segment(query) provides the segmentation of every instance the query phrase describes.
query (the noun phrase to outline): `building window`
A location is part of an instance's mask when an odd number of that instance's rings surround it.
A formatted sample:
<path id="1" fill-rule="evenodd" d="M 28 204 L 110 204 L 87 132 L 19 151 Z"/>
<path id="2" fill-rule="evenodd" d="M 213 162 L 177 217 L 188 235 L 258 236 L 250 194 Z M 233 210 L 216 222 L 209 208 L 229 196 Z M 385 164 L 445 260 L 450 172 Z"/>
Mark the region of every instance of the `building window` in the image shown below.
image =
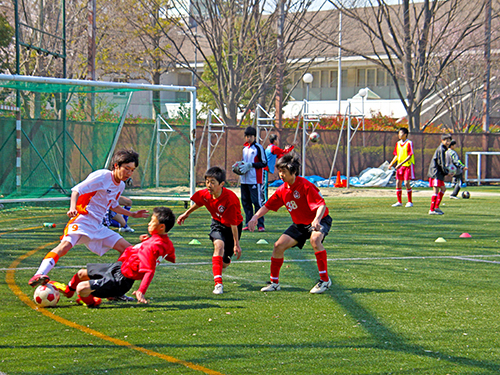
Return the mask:
<path id="1" fill-rule="evenodd" d="M 330 87 L 335 88 L 338 86 L 338 70 L 333 70 L 329 72 L 330 74 Z M 346 69 L 342 69 L 341 84 L 342 87 L 347 87 L 347 79 L 348 75 Z"/>
<path id="2" fill-rule="evenodd" d="M 377 71 L 377 86 L 386 86 L 386 82 L 385 78 L 386 74 L 386 71 L 383 69 L 378 68 Z"/>

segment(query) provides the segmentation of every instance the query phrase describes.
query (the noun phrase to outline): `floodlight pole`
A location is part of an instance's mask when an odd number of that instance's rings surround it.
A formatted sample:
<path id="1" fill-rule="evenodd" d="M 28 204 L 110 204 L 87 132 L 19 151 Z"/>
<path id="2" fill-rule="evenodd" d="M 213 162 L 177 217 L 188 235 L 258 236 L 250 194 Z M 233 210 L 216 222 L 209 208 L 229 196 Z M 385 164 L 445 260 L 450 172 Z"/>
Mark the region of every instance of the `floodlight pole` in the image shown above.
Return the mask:
<path id="1" fill-rule="evenodd" d="M 313 75 L 310 73 L 306 73 L 302 78 L 304 83 L 306 83 L 306 100 L 304 101 L 303 112 L 302 117 L 303 115 L 303 121 L 302 144 L 302 176 L 305 177 L 306 173 L 306 154 L 307 132 L 306 125 L 307 123 L 306 118 L 309 112 L 309 88 L 314 79 Z"/>
<path id="2" fill-rule="evenodd" d="M 358 94 L 361 96 L 362 100 L 362 120 L 363 138 L 363 148 L 365 145 L 365 133 L 364 135 L 365 127 L 365 118 L 364 101 L 368 94 L 368 88 L 364 88 L 360 89 Z"/>
<path id="3" fill-rule="evenodd" d="M 346 171 L 346 188 L 349 189 L 350 169 L 350 152 L 351 132 L 351 125 L 352 123 L 351 118 L 352 120 L 351 111 L 351 103 L 352 102 L 348 101 L 348 115 L 347 136 L 347 150 Z"/>
<path id="4" fill-rule="evenodd" d="M 195 144 L 196 140 L 196 90 L 190 92 L 191 94 L 191 105 L 190 128 L 190 193 L 191 197 L 195 192 L 196 184 L 196 174 L 195 176 L 196 171 L 195 166 L 196 168 L 196 148 Z"/>

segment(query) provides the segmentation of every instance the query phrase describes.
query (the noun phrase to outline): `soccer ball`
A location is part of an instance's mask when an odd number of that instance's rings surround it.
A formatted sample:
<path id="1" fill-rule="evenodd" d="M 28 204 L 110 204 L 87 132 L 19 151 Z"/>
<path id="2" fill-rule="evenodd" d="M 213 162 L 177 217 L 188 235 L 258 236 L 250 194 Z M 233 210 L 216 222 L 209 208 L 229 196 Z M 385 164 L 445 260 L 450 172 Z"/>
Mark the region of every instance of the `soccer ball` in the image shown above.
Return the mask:
<path id="1" fill-rule="evenodd" d="M 453 164 L 449 164 L 447 167 L 449 174 L 454 175 L 456 175 L 457 171 L 457 167 Z"/>
<path id="2" fill-rule="evenodd" d="M 55 307 L 58 302 L 60 298 L 60 294 L 59 291 L 49 284 L 41 285 L 36 288 L 33 299 L 36 304 L 42 307 Z"/>
<path id="3" fill-rule="evenodd" d="M 238 161 L 232 165 L 232 170 L 235 174 L 240 175 L 242 175 L 245 174 L 241 172 L 241 169 L 240 169 L 244 162 L 242 161 Z"/>
<path id="4" fill-rule="evenodd" d="M 316 132 L 312 132 L 309 136 L 309 140 L 314 143 L 319 141 L 320 135 Z"/>
<path id="5" fill-rule="evenodd" d="M 462 194 L 462 198 L 465 199 L 469 199 L 470 197 L 470 193 L 467 191 L 463 191 Z"/>

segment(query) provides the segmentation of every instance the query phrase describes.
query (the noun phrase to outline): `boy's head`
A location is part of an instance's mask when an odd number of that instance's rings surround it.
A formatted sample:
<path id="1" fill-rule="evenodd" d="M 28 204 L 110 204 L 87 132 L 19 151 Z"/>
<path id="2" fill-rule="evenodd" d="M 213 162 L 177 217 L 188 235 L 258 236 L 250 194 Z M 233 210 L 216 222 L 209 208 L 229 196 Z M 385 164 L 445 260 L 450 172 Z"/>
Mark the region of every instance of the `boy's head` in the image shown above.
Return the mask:
<path id="1" fill-rule="evenodd" d="M 273 144 L 276 142 L 277 138 L 278 138 L 276 134 L 271 134 L 269 137 L 269 141 L 272 145 Z"/>
<path id="2" fill-rule="evenodd" d="M 133 150 L 129 149 L 131 150 L 120 150 L 115 153 L 113 157 L 112 162 L 110 166 L 110 170 L 113 170 L 120 167 L 123 163 L 124 164 L 134 163 L 136 169 L 139 164 L 139 154 Z"/>
<path id="3" fill-rule="evenodd" d="M 398 135 L 399 139 L 406 139 L 408 136 L 409 132 L 407 128 L 401 127 L 398 132 Z"/>
<path id="4" fill-rule="evenodd" d="M 452 148 L 455 146 L 456 146 L 456 141 L 454 140 L 453 139 L 450 143 L 449 147 Z"/>
<path id="5" fill-rule="evenodd" d="M 291 174 L 296 176 L 299 175 L 300 167 L 300 160 L 297 154 L 292 152 L 292 153 L 285 154 L 284 156 L 277 160 L 276 167 L 279 170 L 288 170 Z"/>
<path id="6" fill-rule="evenodd" d="M 165 234 L 174 226 L 175 222 L 175 216 L 171 209 L 166 207 L 154 207 L 153 214 L 148 225 L 148 231 L 151 235 L 156 234 Z"/>
<path id="7" fill-rule="evenodd" d="M 446 147 L 450 147 L 449 146 L 452 140 L 452 136 L 449 134 L 443 134 L 441 137 L 442 144 L 446 146 Z"/>
<path id="8" fill-rule="evenodd" d="M 204 176 L 206 181 L 209 178 L 214 178 L 219 184 L 226 181 L 226 174 L 225 170 L 219 167 L 212 167 L 206 171 L 205 176 Z"/>
<path id="9" fill-rule="evenodd" d="M 245 139 L 248 143 L 252 143 L 255 141 L 256 133 L 256 129 L 253 127 L 250 126 L 246 128 L 244 133 Z"/>

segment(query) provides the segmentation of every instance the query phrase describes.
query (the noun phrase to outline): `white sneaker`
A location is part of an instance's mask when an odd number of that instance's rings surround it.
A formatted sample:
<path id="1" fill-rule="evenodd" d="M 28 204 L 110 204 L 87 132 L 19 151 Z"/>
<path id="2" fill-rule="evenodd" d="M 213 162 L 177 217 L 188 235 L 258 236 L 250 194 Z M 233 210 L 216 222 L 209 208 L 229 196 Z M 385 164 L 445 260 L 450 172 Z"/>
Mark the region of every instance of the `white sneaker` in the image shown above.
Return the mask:
<path id="1" fill-rule="evenodd" d="M 269 282 L 268 285 L 262 288 L 261 289 L 262 292 L 268 292 L 279 291 L 281 288 L 280 284 L 278 283 Z"/>
<path id="2" fill-rule="evenodd" d="M 405 206 L 406 207 L 413 207 L 413 203 L 411 202 L 407 202 Z"/>
<path id="3" fill-rule="evenodd" d="M 214 290 L 213 289 L 213 294 L 223 294 L 223 285 L 222 283 L 218 283 L 217 285 L 216 283 Z"/>
<path id="4" fill-rule="evenodd" d="M 119 228 L 119 232 L 125 232 L 134 233 L 135 231 L 134 229 L 128 226 L 124 227 L 121 227 Z"/>
<path id="5" fill-rule="evenodd" d="M 398 203 L 393 204 L 392 207 L 398 207 L 402 206 L 402 203 L 396 202 Z"/>
<path id="6" fill-rule="evenodd" d="M 322 292 L 326 291 L 332 284 L 330 277 L 329 280 L 327 282 L 320 280 L 319 281 L 310 291 L 310 293 L 317 294 L 324 293 Z"/>
<path id="7" fill-rule="evenodd" d="M 451 195 L 450 196 L 449 198 L 452 199 L 461 199 L 457 196 Z"/>

